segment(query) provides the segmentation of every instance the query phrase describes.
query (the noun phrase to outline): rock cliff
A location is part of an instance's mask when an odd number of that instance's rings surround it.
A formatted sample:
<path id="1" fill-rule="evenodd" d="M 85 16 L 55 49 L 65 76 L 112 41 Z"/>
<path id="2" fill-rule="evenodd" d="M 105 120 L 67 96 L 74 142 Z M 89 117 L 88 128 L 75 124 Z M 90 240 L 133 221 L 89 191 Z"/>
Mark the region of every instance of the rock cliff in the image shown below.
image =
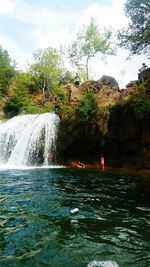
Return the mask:
<path id="1" fill-rule="evenodd" d="M 118 84 L 114 78 L 109 76 L 104 75 L 102 78 L 96 81 L 93 80 L 84 82 L 78 87 L 75 86 L 71 84 L 66 85 L 62 86 L 63 91 L 67 94 L 70 105 L 75 106 L 77 106 L 82 96 L 88 91 L 92 91 L 96 93 L 99 107 L 105 107 L 109 105 L 114 105 L 121 102 L 128 100 L 130 96 L 135 94 L 136 93 L 140 92 L 139 83 L 139 81 L 133 81 L 126 85 L 126 88 L 120 90 Z"/>
<path id="2" fill-rule="evenodd" d="M 78 87 L 71 84 L 66 85 L 62 87 L 67 97 L 71 107 L 78 107 L 79 102 L 86 92 L 92 91 L 95 92 L 99 108 L 113 107 L 109 118 L 101 120 L 100 124 L 106 124 L 106 130 L 100 133 L 98 132 L 91 137 L 88 150 L 87 148 L 88 142 L 83 145 L 84 141 L 84 136 L 77 138 L 75 141 L 71 140 L 70 143 L 63 147 L 63 152 L 67 155 L 66 158 L 71 159 L 78 158 L 82 160 L 88 160 L 89 157 L 88 152 L 92 157 L 95 152 L 95 162 L 99 157 L 99 153 L 103 153 L 106 158 L 106 164 L 110 166 L 117 166 L 121 167 L 128 166 L 135 166 L 141 168 L 150 168 L 150 122 L 149 124 L 150 114 L 148 114 L 148 120 L 137 119 L 132 109 L 127 107 L 123 109 L 121 107 L 122 104 L 127 102 L 132 96 L 143 93 L 148 98 L 150 98 L 150 69 L 148 69 L 140 74 L 139 75 L 138 80 L 129 82 L 124 89 L 120 89 L 116 80 L 112 77 L 104 75 L 98 81 L 86 81 Z M 103 137 L 103 142 L 99 143 L 100 135 Z M 65 139 L 70 140 L 70 136 Z M 85 154 L 82 152 L 85 148 Z"/>

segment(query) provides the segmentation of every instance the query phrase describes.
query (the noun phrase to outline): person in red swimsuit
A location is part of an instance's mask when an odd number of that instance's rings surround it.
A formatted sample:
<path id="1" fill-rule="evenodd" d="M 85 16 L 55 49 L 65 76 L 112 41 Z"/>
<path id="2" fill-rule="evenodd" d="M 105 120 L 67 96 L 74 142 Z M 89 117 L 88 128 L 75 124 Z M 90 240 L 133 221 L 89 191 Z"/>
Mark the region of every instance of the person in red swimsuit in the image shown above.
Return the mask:
<path id="1" fill-rule="evenodd" d="M 102 156 L 100 157 L 101 167 L 101 168 L 104 173 L 104 167 L 105 169 L 104 162 L 104 157 Z"/>

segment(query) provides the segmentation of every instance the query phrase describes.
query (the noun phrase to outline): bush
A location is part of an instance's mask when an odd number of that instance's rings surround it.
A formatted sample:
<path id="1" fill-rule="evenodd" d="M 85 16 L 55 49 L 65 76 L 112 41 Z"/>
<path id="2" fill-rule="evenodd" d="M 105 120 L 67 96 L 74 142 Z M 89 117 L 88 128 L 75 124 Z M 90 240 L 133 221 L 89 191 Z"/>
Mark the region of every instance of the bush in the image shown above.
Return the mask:
<path id="1" fill-rule="evenodd" d="M 150 120 L 150 98 L 146 98 L 148 97 L 144 94 L 139 94 L 134 96 L 129 100 L 128 104 L 132 107 L 130 108 L 132 108 L 135 115 L 137 119 Z"/>
<path id="2" fill-rule="evenodd" d="M 80 101 L 79 106 L 77 113 L 79 118 L 79 120 L 83 121 L 87 121 L 89 122 L 96 118 L 98 113 L 98 105 L 96 97 L 96 94 L 93 92 L 87 92 Z"/>

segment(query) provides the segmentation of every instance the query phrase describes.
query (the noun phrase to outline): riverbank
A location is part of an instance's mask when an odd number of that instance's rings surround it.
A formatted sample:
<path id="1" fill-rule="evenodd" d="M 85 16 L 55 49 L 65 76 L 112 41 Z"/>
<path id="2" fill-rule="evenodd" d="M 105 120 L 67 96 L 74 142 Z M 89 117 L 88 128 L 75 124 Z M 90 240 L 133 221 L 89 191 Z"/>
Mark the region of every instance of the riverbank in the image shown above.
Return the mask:
<path id="1" fill-rule="evenodd" d="M 146 176 L 150 178 L 150 169 L 145 169 L 138 167 L 124 167 L 120 168 L 116 167 L 111 167 L 107 166 L 105 167 L 105 171 L 106 173 L 110 173 L 127 174 L 138 175 L 142 176 Z M 93 169 L 100 169 L 100 164 L 95 162 L 96 163 L 87 163 L 76 161 L 71 160 L 67 162 L 67 165 L 74 168 L 78 168 Z"/>

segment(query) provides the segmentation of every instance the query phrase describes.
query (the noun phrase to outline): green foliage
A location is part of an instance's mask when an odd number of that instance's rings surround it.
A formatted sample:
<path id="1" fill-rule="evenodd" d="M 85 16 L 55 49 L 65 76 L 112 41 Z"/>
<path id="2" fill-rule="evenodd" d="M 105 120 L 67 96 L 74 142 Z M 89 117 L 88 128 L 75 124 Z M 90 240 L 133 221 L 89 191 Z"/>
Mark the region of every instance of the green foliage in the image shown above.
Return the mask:
<path id="1" fill-rule="evenodd" d="M 111 114 L 112 106 L 105 106 L 107 107 L 100 108 L 99 115 L 99 123 L 101 131 L 101 132 L 103 136 L 107 134 L 108 130 L 108 123 L 111 116 Z"/>
<path id="2" fill-rule="evenodd" d="M 24 111 L 24 114 L 40 114 L 48 112 L 53 112 L 53 110 L 54 112 L 53 107 L 51 102 L 45 102 L 44 105 L 38 105 L 31 102 L 30 105 L 28 105 Z M 22 113 L 23 115 L 23 112 Z"/>
<path id="3" fill-rule="evenodd" d="M 63 122 L 63 125 L 67 125 L 66 129 L 67 133 L 68 131 L 73 133 L 72 134 L 73 136 L 75 132 L 78 136 L 81 132 L 87 132 L 87 128 L 89 131 L 89 135 L 91 134 L 90 130 L 93 130 L 98 124 L 98 123 L 97 119 L 99 110 L 98 108 L 97 101 L 95 93 L 91 92 L 87 92 L 80 101 L 79 106 L 77 107 L 71 107 L 64 105 L 61 111 L 60 115 Z M 78 135 L 77 133 L 78 131 Z"/>
<path id="4" fill-rule="evenodd" d="M 62 65 L 62 60 L 59 54 L 56 49 L 50 48 L 46 49 L 37 51 L 34 55 L 34 63 L 30 67 L 30 69 L 26 72 L 16 72 L 14 68 L 11 65 L 11 61 L 7 52 L 7 51 L 0 49 L 0 96 L 3 97 L 1 102 L 3 106 L 3 110 L 8 118 L 19 114 L 48 112 L 54 110 L 52 100 L 54 96 L 56 96 L 60 106 L 65 105 L 66 101 L 65 94 L 61 91 L 59 87 L 62 76 L 64 72 Z M 65 74 L 65 79 L 72 79 L 71 73 L 66 71 Z"/>
<path id="5" fill-rule="evenodd" d="M 99 128 L 98 123 L 98 116 L 99 112 L 98 105 L 95 93 L 94 93 L 90 91 L 90 92 L 85 93 L 85 94 L 80 101 L 78 107 L 71 107 L 67 106 L 67 102 L 66 104 L 61 106 L 60 112 L 59 114 L 62 120 L 64 125 L 67 125 L 66 130 L 66 132 L 72 132 L 72 136 L 74 136 L 74 134 L 78 136 L 82 133 L 84 133 L 90 136 L 95 130 Z"/>
<path id="6" fill-rule="evenodd" d="M 79 120 L 82 121 L 87 122 L 87 121 L 89 122 L 94 119 L 97 115 L 98 111 L 98 106 L 97 102 L 96 95 L 94 92 L 88 91 L 90 92 L 86 92 L 86 93 L 80 101 L 78 110 L 77 114 L 78 112 Z"/>
<path id="7" fill-rule="evenodd" d="M 9 56 L 7 51 L 5 50 L 0 46 L 0 98 L 6 94 L 7 94 L 8 90 L 9 84 L 11 80 L 15 75 L 16 73 L 15 68 L 11 65 L 12 61 Z"/>
<path id="8" fill-rule="evenodd" d="M 30 71 L 32 75 L 33 76 L 32 81 L 34 85 L 34 92 L 35 90 L 43 92 L 43 99 L 47 98 L 51 99 L 52 95 L 53 97 L 53 92 L 54 88 L 58 86 L 60 82 L 63 69 L 62 66 L 62 60 L 60 55 L 57 50 L 50 47 L 44 50 L 38 50 L 34 55 L 34 63 L 30 66 Z"/>
<path id="9" fill-rule="evenodd" d="M 77 72 L 80 78 L 81 83 L 85 82 L 86 80 L 87 82 L 87 72 L 85 68 L 86 67 L 80 66 L 77 67 Z M 89 81 L 90 80 L 94 80 L 89 70 L 88 73 L 89 71 L 88 76 Z M 75 78 L 75 75 L 74 76 Z"/>
<path id="10" fill-rule="evenodd" d="M 145 88 L 146 90 L 144 81 L 140 81 L 138 87 L 139 85 L 139 87 L 141 91 L 141 92 L 145 93 Z"/>
<path id="11" fill-rule="evenodd" d="M 141 54 L 142 52 L 148 55 L 150 55 L 149 50 L 150 52 L 150 15 L 149 17 L 150 11 L 150 2 L 147 0 L 127 0 L 126 4 L 125 5 L 125 11 L 126 15 L 130 18 L 131 22 L 129 24 L 128 28 L 124 29 L 123 29 L 118 33 L 118 37 L 120 41 L 120 46 L 123 46 L 131 51 L 131 54 Z"/>
<path id="12" fill-rule="evenodd" d="M 63 90 L 59 87 L 56 87 L 54 90 L 55 97 L 57 98 L 57 101 L 59 105 L 66 105 L 68 102 L 67 97 Z"/>
<path id="13" fill-rule="evenodd" d="M 17 78 L 16 83 L 14 88 L 5 99 L 3 105 L 3 110 L 7 116 L 8 117 L 17 116 L 15 115 L 22 114 L 31 114 L 48 112 L 53 111 L 53 107 L 51 102 L 46 101 L 43 103 L 34 103 L 33 99 L 33 95 L 31 93 L 31 89 L 32 83 L 30 83 L 32 76 L 28 75 L 31 73 L 20 73 L 20 74 Z"/>
<path id="14" fill-rule="evenodd" d="M 3 109 L 6 114 L 8 117 L 12 117 L 18 115 L 18 114 L 33 113 L 29 111 L 31 106 L 32 108 L 31 95 L 29 95 L 28 91 L 24 86 L 24 84 L 22 84 L 22 80 L 21 82 L 17 84 L 17 86 L 10 97 L 6 98 L 4 104 Z"/>
<path id="15" fill-rule="evenodd" d="M 150 98 L 147 97 L 146 94 L 142 93 L 138 94 L 136 94 L 130 97 L 131 98 L 127 101 L 119 103 L 116 105 L 111 107 L 110 112 L 110 117 L 114 112 L 119 115 L 120 114 L 125 113 L 127 117 L 129 113 L 134 115 L 137 120 L 149 121 L 150 119 Z"/>
<path id="16" fill-rule="evenodd" d="M 137 119 L 143 120 L 147 120 L 150 121 L 150 97 L 149 99 L 146 95 L 142 94 L 139 94 L 134 96 L 130 99 L 129 103 L 131 106 Z"/>
<path id="17" fill-rule="evenodd" d="M 31 71 L 28 71 L 24 73 L 21 73 L 19 79 L 23 82 L 21 83 L 25 86 L 24 87 L 28 89 L 29 93 L 33 94 L 39 91 L 40 91 L 39 86 L 39 80 L 36 79 L 36 75 L 35 77 Z"/>
<path id="18" fill-rule="evenodd" d="M 74 76 L 72 72 L 71 74 L 71 72 L 67 70 L 61 75 L 59 85 L 65 85 L 71 83 L 75 82 L 74 81 Z"/>
<path id="19" fill-rule="evenodd" d="M 8 117 L 11 117 L 20 114 L 33 113 L 32 95 L 30 93 L 30 89 L 31 81 L 29 73 L 18 72 L 18 73 L 15 79 L 14 78 L 14 83 L 11 89 L 11 87 L 10 86 L 7 97 L 4 98 L 3 110 Z"/>
<path id="20" fill-rule="evenodd" d="M 70 60 L 72 64 L 77 66 L 81 65 L 85 67 L 86 69 L 86 77 L 88 81 L 89 75 L 89 62 L 90 58 L 92 58 L 96 56 L 96 54 L 100 53 L 104 55 L 113 54 L 113 51 L 111 47 L 111 36 L 112 34 L 110 30 L 106 30 L 102 33 L 99 29 L 97 24 L 95 23 L 93 19 L 92 18 L 88 26 L 84 25 L 82 29 L 78 32 L 76 38 L 68 48 L 68 53 Z"/>
<path id="21" fill-rule="evenodd" d="M 63 109 L 63 113 L 61 115 L 61 122 L 59 131 L 58 144 L 58 148 L 60 152 L 63 156 L 63 158 L 73 158 L 77 157 L 79 159 L 83 160 L 87 159 L 91 160 L 96 153 L 100 150 L 101 145 L 103 142 L 100 131 L 98 121 L 98 108 L 97 104 L 96 95 L 92 92 L 87 92 L 83 97 L 80 102 L 78 107 L 74 108 L 73 107 L 69 107 Z"/>
<path id="22" fill-rule="evenodd" d="M 53 105 L 53 108 L 57 114 L 61 117 L 63 113 L 64 115 L 64 109 L 69 107 L 66 105 L 68 104 L 68 100 L 66 95 L 62 89 L 58 87 L 54 89 Z"/>

